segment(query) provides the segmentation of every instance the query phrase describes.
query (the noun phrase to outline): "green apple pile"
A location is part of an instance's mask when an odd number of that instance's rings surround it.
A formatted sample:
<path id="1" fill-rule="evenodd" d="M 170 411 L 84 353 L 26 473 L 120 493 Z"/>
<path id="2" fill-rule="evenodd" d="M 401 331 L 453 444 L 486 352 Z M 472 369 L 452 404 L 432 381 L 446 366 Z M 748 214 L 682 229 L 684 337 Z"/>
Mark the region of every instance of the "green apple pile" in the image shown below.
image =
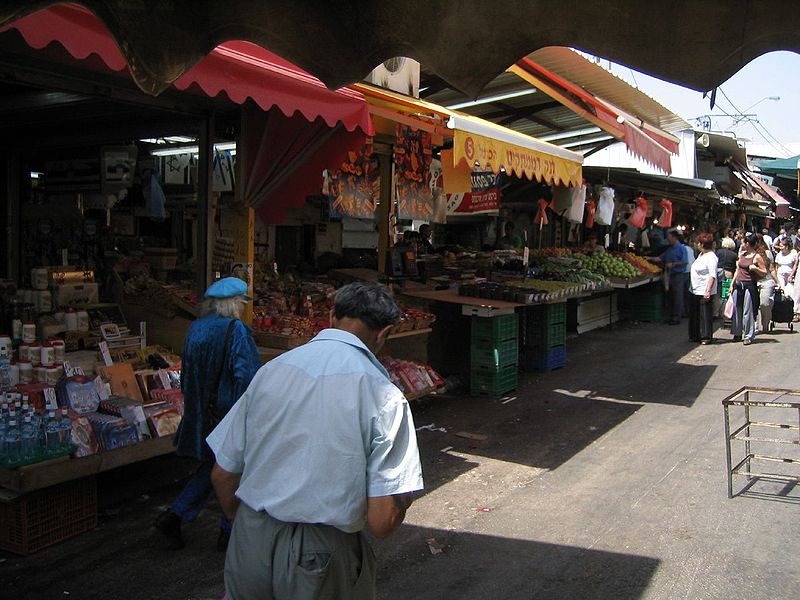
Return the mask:
<path id="1" fill-rule="evenodd" d="M 606 252 L 597 252 L 585 258 L 583 262 L 584 268 L 596 273 L 609 277 L 615 277 L 625 279 L 635 278 L 641 275 L 640 271 L 626 260 L 614 256 Z"/>

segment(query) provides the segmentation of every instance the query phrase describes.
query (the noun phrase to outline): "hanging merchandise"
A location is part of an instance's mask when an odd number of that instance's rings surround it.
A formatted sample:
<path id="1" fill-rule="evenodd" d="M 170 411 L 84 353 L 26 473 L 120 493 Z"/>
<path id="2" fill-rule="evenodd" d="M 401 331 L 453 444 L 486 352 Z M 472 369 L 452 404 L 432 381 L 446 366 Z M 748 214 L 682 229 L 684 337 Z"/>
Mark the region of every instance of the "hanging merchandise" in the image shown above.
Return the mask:
<path id="1" fill-rule="evenodd" d="M 586 228 L 590 229 L 594 227 L 595 215 L 597 206 L 595 200 L 588 200 L 586 203 L 586 222 L 585 224 Z"/>
<path id="2" fill-rule="evenodd" d="M 658 220 L 658 226 L 662 228 L 668 228 L 672 227 L 672 202 L 666 199 L 662 199 L 659 204 L 664 208 Z"/>
<path id="3" fill-rule="evenodd" d="M 647 213 L 647 209 L 648 207 L 646 199 L 640 196 L 635 201 L 635 207 L 627 222 L 632 227 L 639 229 L 643 229 Z"/>
<path id="4" fill-rule="evenodd" d="M 562 215 L 572 207 L 572 188 L 561 186 L 554 186 L 553 188 L 551 209 L 557 214 Z"/>
<path id="5" fill-rule="evenodd" d="M 534 223 L 540 226 L 540 229 L 544 225 L 548 225 L 549 221 L 547 215 L 546 210 L 548 206 L 548 201 L 545 199 L 539 199 L 537 212 L 534 218 Z"/>
<path id="6" fill-rule="evenodd" d="M 357 151 L 349 151 L 345 160 L 341 165 L 339 170 L 334 173 L 328 173 L 324 180 L 323 193 L 332 198 L 331 209 L 331 217 L 349 216 L 354 218 L 375 219 L 375 211 L 380 194 L 379 162 L 373 155 L 372 138 L 368 138 L 363 147 Z"/>
<path id="7" fill-rule="evenodd" d="M 582 223 L 583 221 L 586 195 L 586 186 L 584 184 L 571 189 L 571 200 L 570 207 L 564 215 L 567 219 L 569 221 L 573 223 Z"/>
<path id="8" fill-rule="evenodd" d="M 433 159 L 429 168 L 430 174 L 430 186 L 432 195 L 433 207 L 433 214 L 431 220 L 434 223 L 442 224 L 446 222 L 447 212 L 447 198 L 444 192 L 444 180 L 442 164 L 441 160 Z"/>
<path id="9" fill-rule="evenodd" d="M 595 217 L 595 222 L 600 225 L 608 226 L 613 223 L 614 209 L 614 202 L 615 192 L 613 188 L 603 186 L 600 189 L 597 210 Z"/>
<path id="10" fill-rule="evenodd" d="M 397 141 L 394 147 L 394 177 L 395 191 L 398 207 L 398 219 L 431 220 L 434 214 L 432 190 L 430 185 L 432 156 L 431 133 L 424 131 L 416 130 L 410 127 L 398 124 L 397 129 Z"/>

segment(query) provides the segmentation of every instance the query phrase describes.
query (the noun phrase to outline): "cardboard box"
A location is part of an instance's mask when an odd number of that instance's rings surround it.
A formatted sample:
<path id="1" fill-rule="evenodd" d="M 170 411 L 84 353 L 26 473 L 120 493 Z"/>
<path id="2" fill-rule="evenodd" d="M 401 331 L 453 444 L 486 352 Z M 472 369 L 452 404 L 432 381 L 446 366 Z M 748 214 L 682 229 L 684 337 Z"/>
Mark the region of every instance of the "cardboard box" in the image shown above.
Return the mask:
<path id="1" fill-rule="evenodd" d="M 66 283 L 53 286 L 53 301 L 56 307 L 79 306 L 89 304 L 97 304 L 99 295 L 98 283 L 84 283 L 76 284 Z"/>

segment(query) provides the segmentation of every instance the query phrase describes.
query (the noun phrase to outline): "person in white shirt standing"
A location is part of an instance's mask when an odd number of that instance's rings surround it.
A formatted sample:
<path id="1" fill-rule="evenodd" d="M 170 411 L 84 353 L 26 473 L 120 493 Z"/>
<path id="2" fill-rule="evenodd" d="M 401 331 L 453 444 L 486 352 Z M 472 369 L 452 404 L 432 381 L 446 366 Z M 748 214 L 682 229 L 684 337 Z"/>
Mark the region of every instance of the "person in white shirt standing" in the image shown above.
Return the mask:
<path id="1" fill-rule="evenodd" d="M 217 460 L 211 475 L 222 509 L 234 522 L 225 565 L 225 583 L 228 600 L 299 600 L 323 598 L 357 600 L 375 598 L 375 556 L 362 531 L 366 528 L 379 539 L 389 536 L 402 522 L 415 492 L 424 489 L 415 429 L 409 405 L 376 356 L 401 314 L 385 285 L 355 282 L 340 289 L 335 297 L 331 329 L 325 329 L 310 342 L 267 363 L 258 371 L 246 392 L 206 440 Z"/>
<path id="2" fill-rule="evenodd" d="M 717 273 L 718 259 L 713 250 L 714 244 L 712 233 L 700 233 L 697 238 L 701 251 L 700 255 L 692 262 L 690 269 L 690 281 L 689 336 L 690 340 L 704 344 L 711 344 L 713 337 L 713 305 L 712 301 L 717 292 Z"/>

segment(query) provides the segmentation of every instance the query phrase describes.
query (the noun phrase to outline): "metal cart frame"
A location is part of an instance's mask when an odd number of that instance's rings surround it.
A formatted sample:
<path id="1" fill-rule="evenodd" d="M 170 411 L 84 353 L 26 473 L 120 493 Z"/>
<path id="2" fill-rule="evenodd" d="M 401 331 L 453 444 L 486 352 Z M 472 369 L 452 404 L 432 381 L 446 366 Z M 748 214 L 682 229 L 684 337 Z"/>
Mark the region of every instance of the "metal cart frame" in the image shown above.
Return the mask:
<path id="1" fill-rule="evenodd" d="M 800 445 L 800 390 L 795 390 L 755 387 L 743 387 L 723 400 L 727 471 L 728 499 L 733 497 L 733 475 L 746 476 L 749 480 L 762 477 L 782 481 L 800 483 L 800 476 L 771 473 L 754 472 L 751 467 L 752 461 L 762 461 L 789 464 L 800 464 L 800 459 L 756 454 L 750 444 L 760 442 L 782 444 Z M 755 407 L 767 408 L 794 409 L 798 414 L 797 424 L 756 421 L 751 420 L 750 409 Z M 762 437 L 754 434 L 751 430 L 756 429 L 778 429 L 796 432 L 794 439 Z M 730 407 L 743 407 L 745 420 L 744 424 L 731 431 L 730 420 Z M 732 464 L 732 442 L 735 440 L 744 442 L 745 457 L 735 465 Z M 797 398 L 798 402 L 784 401 L 786 397 Z"/>

